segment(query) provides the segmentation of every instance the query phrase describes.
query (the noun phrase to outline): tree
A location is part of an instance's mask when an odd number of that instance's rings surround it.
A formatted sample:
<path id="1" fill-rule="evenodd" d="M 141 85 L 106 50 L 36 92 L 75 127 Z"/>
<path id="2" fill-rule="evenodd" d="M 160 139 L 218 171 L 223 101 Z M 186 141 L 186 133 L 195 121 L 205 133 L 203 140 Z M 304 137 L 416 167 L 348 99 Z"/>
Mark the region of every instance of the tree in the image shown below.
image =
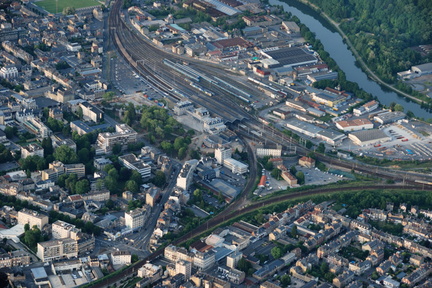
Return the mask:
<path id="1" fill-rule="evenodd" d="M 131 262 L 134 263 L 138 261 L 139 260 L 138 255 L 134 254 L 132 254 L 131 258 Z"/>
<path id="2" fill-rule="evenodd" d="M 5 130 L 4 131 L 6 135 L 6 136 L 8 139 L 12 139 L 15 135 L 16 137 L 18 133 L 18 130 L 16 126 L 10 127 L 12 126 L 6 126 Z"/>
<path id="3" fill-rule="evenodd" d="M 271 255 L 272 255 L 274 259 L 278 259 L 283 256 L 283 252 L 281 248 L 276 246 L 271 249 Z"/>
<path id="4" fill-rule="evenodd" d="M 44 153 L 45 157 L 49 155 L 52 155 L 54 150 L 53 147 L 51 138 L 47 137 L 42 140 L 42 148 L 44 149 Z"/>
<path id="5" fill-rule="evenodd" d="M 98 179 L 96 182 L 96 190 L 102 190 L 104 187 L 104 180 L 102 179 Z"/>
<path id="6" fill-rule="evenodd" d="M 305 183 L 305 176 L 303 172 L 302 171 L 298 171 L 295 175 L 297 179 L 299 184 L 301 185 Z"/>
<path id="7" fill-rule="evenodd" d="M 139 185 L 143 184 L 142 183 L 142 178 L 141 174 L 137 171 L 136 170 L 132 170 L 131 174 L 129 178 L 129 180 L 133 180 L 134 181 Z"/>
<path id="8" fill-rule="evenodd" d="M 400 104 L 395 104 L 393 109 L 394 111 L 398 111 L 402 112 L 404 111 L 404 107 Z"/>
<path id="9" fill-rule="evenodd" d="M 251 267 L 252 269 L 252 264 L 244 258 L 242 258 L 238 261 L 237 265 L 237 269 L 246 273 L 248 272 Z"/>
<path id="10" fill-rule="evenodd" d="M 78 155 L 77 155 L 79 159 L 80 162 L 82 163 L 86 163 L 90 161 L 90 152 L 87 148 L 83 148 L 78 151 Z"/>
<path id="11" fill-rule="evenodd" d="M 65 164 L 70 164 L 77 163 L 78 161 L 78 157 L 74 150 L 66 145 L 61 145 L 54 151 L 53 155 L 56 160 L 60 161 Z"/>
<path id="12" fill-rule="evenodd" d="M 274 168 L 271 173 L 271 176 L 276 179 L 279 179 L 281 174 L 281 170 L 277 169 L 279 168 Z"/>
<path id="13" fill-rule="evenodd" d="M 112 101 L 115 95 L 115 93 L 111 91 L 104 93 L 102 97 L 105 101 Z"/>
<path id="14" fill-rule="evenodd" d="M 297 238 L 297 227 L 295 224 L 292 228 L 290 233 L 292 238 Z"/>
<path id="15" fill-rule="evenodd" d="M 295 166 L 291 166 L 290 171 L 290 172 L 292 175 L 296 175 L 297 171 L 296 167 Z"/>
<path id="16" fill-rule="evenodd" d="M 90 191 L 90 184 L 88 180 L 86 179 L 84 179 L 77 182 L 76 181 L 75 188 L 75 193 L 80 194 L 84 194 Z"/>
<path id="17" fill-rule="evenodd" d="M 65 7 L 62 12 L 63 15 L 74 15 L 75 13 L 75 8 L 73 7 Z"/>
<path id="18" fill-rule="evenodd" d="M 325 147 L 324 143 L 319 143 L 316 149 L 316 152 L 321 153 L 325 153 Z"/>
<path id="19" fill-rule="evenodd" d="M 178 158 L 180 159 L 184 159 L 187 153 L 187 147 L 183 147 L 179 149 L 178 152 Z"/>
<path id="20" fill-rule="evenodd" d="M 126 182 L 125 186 L 125 190 L 132 191 L 130 192 L 135 193 L 139 192 L 139 187 L 137 183 L 133 180 L 130 180 Z"/>
<path id="21" fill-rule="evenodd" d="M 155 176 L 153 179 L 153 184 L 157 186 L 158 187 L 163 187 L 166 183 L 166 178 L 165 174 L 161 171 L 156 171 Z"/>
<path id="22" fill-rule="evenodd" d="M 286 274 L 282 276 L 280 280 L 281 283 L 283 287 L 286 287 L 291 284 L 291 279 L 289 275 Z"/>
<path id="23" fill-rule="evenodd" d="M 116 155 L 120 154 L 120 153 L 122 150 L 122 145 L 118 143 L 114 144 L 112 149 L 112 153 Z"/>

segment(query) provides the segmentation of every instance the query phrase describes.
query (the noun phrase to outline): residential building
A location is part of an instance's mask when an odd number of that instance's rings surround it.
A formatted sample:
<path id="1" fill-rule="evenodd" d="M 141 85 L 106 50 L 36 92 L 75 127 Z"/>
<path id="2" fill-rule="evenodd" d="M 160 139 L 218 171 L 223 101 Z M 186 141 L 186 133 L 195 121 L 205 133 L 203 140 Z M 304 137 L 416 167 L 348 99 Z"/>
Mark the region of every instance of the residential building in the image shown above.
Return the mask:
<path id="1" fill-rule="evenodd" d="M 122 146 L 122 148 L 126 147 L 128 143 L 135 143 L 137 139 L 137 132 L 135 131 L 129 126 L 125 124 L 117 124 L 115 128 L 116 128 L 116 132 L 106 132 L 98 134 L 97 142 L 98 150 L 100 150 L 96 152 L 103 153 L 110 153 L 114 145 L 118 144 Z"/>
<path id="2" fill-rule="evenodd" d="M 298 184 L 298 182 L 297 178 L 292 175 L 289 171 L 282 171 L 281 176 L 290 186 L 294 186 Z"/>
<path id="3" fill-rule="evenodd" d="M 337 277 L 333 279 L 333 285 L 337 287 L 338 288 L 344 287 L 351 282 L 354 278 L 354 273 L 351 271 L 346 271 Z"/>
<path id="4" fill-rule="evenodd" d="M 281 157 L 282 153 L 282 146 L 280 145 L 276 145 L 278 146 L 274 148 L 270 148 L 258 147 L 257 148 L 256 152 L 258 157 L 264 157 L 268 156 L 277 157 Z"/>
<path id="5" fill-rule="evenodd" d="M 215 150 L 215 157 L 217 161 L 217 163 L 222 164 L 223 164 L 225 159 L 231 158 L 232 152 L 231 148 L 218 148 L 216 149 Z"/>
<path id="6" fill-rule="evenodd" d="M 116 251 L 111 254 L 111 260 L 113 265 L 128 265 L 132 263 L 132 256 L 130 252 L 128 251 Z"/>
<path id="7" fill-rule="evenodd" d="M 9 267 L 9 268 L 14 267 L 26 265 L 30 264 L 30 255 L 29 253 L 22 250 L 17 250 L 15 251 L 11 251 L 8 253 L 0 254 L 0 268 Z"/>
<path id="8" fill-rule="evenodd" d="M 121 164 L 130 169 L 137 171 L 142 177 L 143 178 L 149 178 L 151 175 L 151 166 L 145 163 L 140 159 L 135 156 L 135 155 L 131 153 L 132 154 L 128 154 L 121 156 L 118 157 L 118 158 Z"/>
<path id="9" fill-rule="evenodd" d="M 63 239 L 59 239 L 43 242 L 38 243 L 37 248 L 37 255 L 43 262 L 57 260 L 64 258 L 70 258 L 78 256 L 78 246 L 77 241 L 70 238 Z"/>
<path id="10" fill-rule="evenodd" d="M 13 65 L 5 65 L 7 66 L 3 66 L 0 70 L 0 77 L 6 79 L 13 79 L 18 77 L 18 69 Z"/>
<path id="11" fill-rule="evenodd" d="M 52 135 L 51 137 L 53 148 L 55 149 L 63 145 L 65 145 L 70 148 L 74 150 L 76 153 L 76 144 L 73 140 L 68 138 L 64 139 L 62 139 L 55 135 Z"/>
<path id="12" fill-rule="evenodd" d="M 184 275 L 186 280 L 187 280 L 191 277 L 192 267 L 192 263 L 184 260 L 179 260 L 181 261 L 177 261 L 175 265 L 175 270 L 176 274 L 182 274 Z"/>
<path id="13" fill-rule="evenodd" d="M 152 187 L 147 191 L 146 196 L 146 204 L 152 207 L 153 207 L 156 205 L 156 201 L 159 199 L 160 195 L 160 189 L 156 187 Z"/>
<path id="14" fill-rule="evenodd" d="M 192 183 L 193 177 L 193 173 L 197 166 L 199 161 L 195 159 L 193 159 L 186 162 L 185 163 L 182 168 L 177 178 L 177 184 L 176 182 L 177 187 L 182 188 L 180 189 L 188 190 L 190 186 Z"/>
<path id="15" fill-rule="evenodd" d="M 194 257 L 193 258 L 193 262 L 194 266 L 202 270 L 206 270 L 213 266 L 215 263 L 215 252 L 211 251 L 203 252 L 199 252 L 201 251 L 196 252 Z"/>
<path id="16" fill-rule="evenodd" d="M 41 176 L 42 176 L 42 180 L 49 180 L 56 181 L 60 175 L 67 174 L 76 174 L 78 178 L 78 179 L 84 177 L 85 175 L 85 165 L 81 163 L 73 164 L 63 164 L 63 163 L 59 161 L 55 161 L 51 163 L 50 163 L 48 169 L 42 171 Z"/>
<path id="17" fill-rule="evenodd" d="M 40 145 L 35 143 L 31 143 L 30 145 L 24 146 L 21 147 L 21 158 L 24 159 L 28 157 L 29 156 L 38 156 L 43 158 L 44 156 L 44 149 Z"/>
<path id="18" fill-rule="evenodd" d="M 81 231 L 80 229 L 76 228 L 76 226 L 72 224 L 59 220 L 58 220 L 52 224 L 52 236 L 55 240 L 56 239 L 70 238 L 74 240 L 78 240 L 78 235 Z"/>
<path id="19" fill-rule="evenodd" d="M 315 166 L 315 159 L 314 159 L 310 157 L 304 156 L 299 159 L 299 165 L 303 167 L 312 168 L 316 167 Z"/>
<path id="20" fill-rule="evenodd" d="M 84 119 L 87 119 L 92 121 L 96 123 L 100 122 L 103 118 L 103 112 L 98 108 L 94 106 L 87 102 L 83 102 L 79 103 L 79 106 L 82 110 Z"/>
<path id="21" fill-rule="evenodd" d="M 48 216 L 32 210 L 24 208 L 18 212 L 18 216 L 17 220 L 18 224 L 23 224 L 21 225 L 29 224 L 31 229 L 35 225 L 36 226 L 41 230 L 49 222 L 49 218 Z"/>
<path id="22" fill-rule="evenodd" d="M 148 217 L 148 212 L 150 211 L 144 207 L 142 208 L 138 208 L 134 210 L 127 212 L 125 212 L 125 226 L 132 230 L 137 230 L 143 227 Z"/>
<path id="23" fill-rule="evenodd" d="M 226 168 L 230 169 L 232 173 L 239 174 L 243 174 L 248 172 L 248 165 L 236 160 L 232 158 L 229 158 L 224 160 L 223 164 Z"/>

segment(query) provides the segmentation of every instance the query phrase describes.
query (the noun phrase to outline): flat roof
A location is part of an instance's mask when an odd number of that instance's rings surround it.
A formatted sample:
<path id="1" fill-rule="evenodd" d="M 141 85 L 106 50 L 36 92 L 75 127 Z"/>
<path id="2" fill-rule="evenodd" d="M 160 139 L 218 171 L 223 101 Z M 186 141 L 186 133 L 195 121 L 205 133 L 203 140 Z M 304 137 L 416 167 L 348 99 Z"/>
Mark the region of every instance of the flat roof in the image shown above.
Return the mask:
<path id="1" fill-rule="evenodd" d="M 44 267 L 40 267 L 36 268 L 32 268 L 31 271 L 35 279 L 39 279 L 48 277 L 48 276 Z"/>
<path id="2" fill-rule="evenodd" d="M 273 59 L 277 60 L 281 65 L 286 66 L 284 65 L 289 65 L 311 61 L 317 61 L 317 58 L 313 55 L 307 52 L 302 48 L 296 47 L 286 47 L 288 48 L 283 48 L 271 51 L 267 51 L 263 53 L 267 55 Z"/>
<path id="3" fill-rule="evenodd" d="M 367 141 L 377 140 L 385 138 L 390 138 L 389 136 L 382 131 L 377 129 L 373 129 L 369 130 L 365 130 L 357 131 L 349 134 L 355 136 L 356 138 L 362 142 Z"/>

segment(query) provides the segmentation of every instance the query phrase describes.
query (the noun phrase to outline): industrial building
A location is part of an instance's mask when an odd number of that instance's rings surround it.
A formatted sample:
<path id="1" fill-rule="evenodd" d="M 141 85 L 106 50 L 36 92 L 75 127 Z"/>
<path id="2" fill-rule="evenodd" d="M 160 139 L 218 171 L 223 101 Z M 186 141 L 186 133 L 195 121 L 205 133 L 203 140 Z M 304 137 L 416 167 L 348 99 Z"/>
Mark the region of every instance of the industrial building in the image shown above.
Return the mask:
<path id="1" fill-rule="evenodd" d="M 373 128 L 373 124 L 370 120 L 366 119 L 356 119 L 352 120 L 348 120 L 340 121 L 336 122 L 336 127 L 341 130 L 345 132 L 349 132 L 361 130 L 371 129 Z"/>
<path id="2" fill-rule="evenodd" d="M 261 50 L 261 54 L 267 58 L 261 61 L 264 67 L 265 68 L 282 67 L 291 67 L 318 63 L 318 59 L 311 53 L 304 48 L 296 47 L 286 47 L 282 48 L 274 47 L 270 48 Z"/>
<path id="3" fill-rule="evenodd" d="M 386 142 L 391 140 L 391 138 L 382 131 L 377 129 L 373 129 L 371 130 L 367 130 L 354 132 L 349 134 L 348 136 L 354 143 L 355 144 L 361 146 L 366 146 L 372 144 L 383 142 Z"/>

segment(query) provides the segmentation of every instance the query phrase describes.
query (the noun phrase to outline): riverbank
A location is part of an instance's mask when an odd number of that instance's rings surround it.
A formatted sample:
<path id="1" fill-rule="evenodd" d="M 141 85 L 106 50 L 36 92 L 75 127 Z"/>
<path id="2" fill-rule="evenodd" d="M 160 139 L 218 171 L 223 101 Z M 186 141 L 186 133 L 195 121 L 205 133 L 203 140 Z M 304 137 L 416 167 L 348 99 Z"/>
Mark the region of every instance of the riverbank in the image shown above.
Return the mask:
<path id="1" fill-rule="evenodd" d="M 389 84 L 380 79 L 366 64 L 360 56 L 358 52 L 350 40 L 344 32 L 339 26 L 340 24 L 335 21 L 317 6 L 307 0 L 295 0 L 297 1 L 305 5 L 306 5 L 312 9 L 325 19 L 328 23 L 332 25 L 341 36 L 358 62 L 362 69 L 367 75 L 371 79 L 376 82 L 380 85 L 385 87 L 395 92 L 400 95 L 409 99 L 417 103 L 417 104 L 428 103 L 428 102 L 421 100 L 416 97 L 404 92 Z"/>

